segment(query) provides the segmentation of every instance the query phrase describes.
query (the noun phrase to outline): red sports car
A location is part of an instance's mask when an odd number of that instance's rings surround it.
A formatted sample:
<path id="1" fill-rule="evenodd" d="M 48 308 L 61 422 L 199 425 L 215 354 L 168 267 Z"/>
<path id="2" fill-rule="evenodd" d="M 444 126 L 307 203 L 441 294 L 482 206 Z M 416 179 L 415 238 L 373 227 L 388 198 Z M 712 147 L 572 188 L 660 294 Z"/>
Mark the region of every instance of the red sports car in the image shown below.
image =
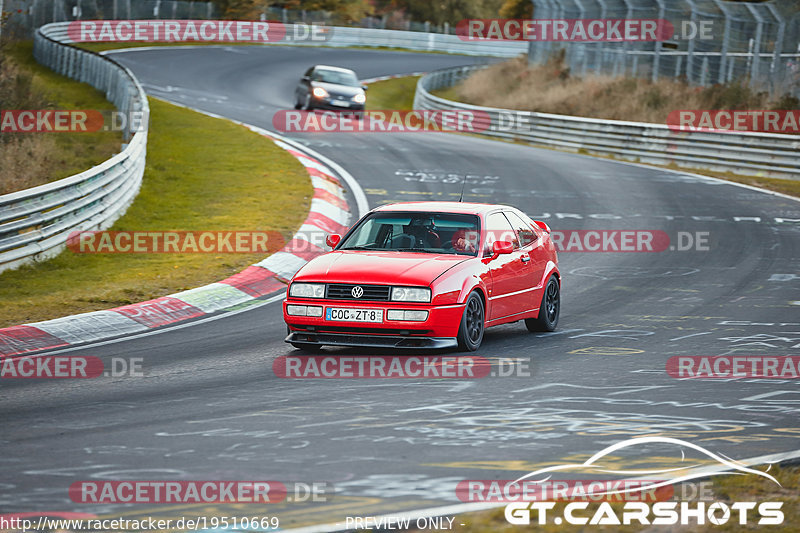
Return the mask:
<path id="1" fill-rule="evenodd" d="M 326 243 L 334 250 L 310 261 L 297 272 L 290 283 L 283 308 L 289 334 L 285 341 L 302 350 L 315 351 L 324 345 L 411 348 L 456 348 L 473 351 L 481 345 L 485 327 L 523 320 L 530 331 L 554 331 L 559 320 L 561 279 L 555 248 L 550 238 L 550 229 L 544 222 L 531 220 L 520 211 L 510 206 L 453 202 L 409 202 L 378 207 L 367 214 L 343 236 L 329 235 Z"/>

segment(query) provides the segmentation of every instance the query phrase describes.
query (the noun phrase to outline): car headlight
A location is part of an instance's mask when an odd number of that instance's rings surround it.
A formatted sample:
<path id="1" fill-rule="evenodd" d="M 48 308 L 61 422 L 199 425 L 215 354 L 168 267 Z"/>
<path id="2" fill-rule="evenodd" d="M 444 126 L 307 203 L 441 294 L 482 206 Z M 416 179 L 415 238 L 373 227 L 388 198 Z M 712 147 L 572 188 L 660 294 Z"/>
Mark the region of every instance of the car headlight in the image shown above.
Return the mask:
<path id="1" fill-rule="evenodd" d="M 391 299 L 394 301 L 419 302 L 431 302 L 431 290 L 428 288 L 395 287 L 394 287 L 392 288 Z"/>
<path id="2" fill-rule="evenodd" d="M 366 99 L 365 95 L 361 93 L 355 95 L 352 99 L 355 102 L 361 104 L 365 103 Z"/>
<path id="3" fill-rule="evenodd" d="M 328 93 L 324 88 L 320 87 L 314 87 L 312 91 L 313 96 L 317 98 L 324 98 L 328 96 Z"/>
<path id="4" fill-rule="evenodd" d="M 325 294 L 325 284 L 301 283 L 293 283 L 290 287 L 289 292 L 290 296 L 306 298 L 323 298 Z"/>

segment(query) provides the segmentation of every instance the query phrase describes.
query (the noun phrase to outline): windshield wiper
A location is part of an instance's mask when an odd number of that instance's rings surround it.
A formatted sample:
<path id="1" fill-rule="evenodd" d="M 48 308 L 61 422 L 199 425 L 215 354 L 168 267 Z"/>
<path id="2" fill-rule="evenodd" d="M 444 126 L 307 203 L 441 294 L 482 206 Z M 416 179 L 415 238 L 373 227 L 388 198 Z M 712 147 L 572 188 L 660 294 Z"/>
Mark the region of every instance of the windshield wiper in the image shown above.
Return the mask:
<path id="1" fill-rule="evenodd" d="M 422 248 L 394 248 L 390 250 L 405 252 L 415 252 L 426 253 L 441 254 L 445 252 L 435 250 L 431 250 Z"/>
<path id="2" fill-rule="evenodd" d="M 378 249 L 369 247 L 361 246 L 351 246 L 343 248 L 339 248 L 340 252 L 342 250 L 362 250 L 377 251 L 381 249 Z"/>

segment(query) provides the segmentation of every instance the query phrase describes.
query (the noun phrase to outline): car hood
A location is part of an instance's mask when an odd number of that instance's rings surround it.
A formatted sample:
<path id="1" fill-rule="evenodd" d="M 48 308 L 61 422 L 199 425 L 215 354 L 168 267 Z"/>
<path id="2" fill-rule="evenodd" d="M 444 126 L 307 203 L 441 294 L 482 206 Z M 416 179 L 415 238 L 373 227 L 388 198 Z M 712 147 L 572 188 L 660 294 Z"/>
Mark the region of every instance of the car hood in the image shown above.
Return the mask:
<path id="1" fill-rule="evenodd" d="M 461 256 L 449 254 L 435 254 L 403 252 L 334 251 L 315 258 L 300 269 L 294 277 L 294 281 L 312 281 L 336 283 L 385 284 L 399 285 L 428 286 L 439 276 L 454 266 L 472 258 L 471 256 Z"/>
<path id="2" fill-rule="evenodd" d="M 339 96 L 352 97 L 358 94 L 363 94 L 364 92 L 362 88 L 316 81 L 312 82 L 313 87 L 322 87 L 330 94 Z"/>

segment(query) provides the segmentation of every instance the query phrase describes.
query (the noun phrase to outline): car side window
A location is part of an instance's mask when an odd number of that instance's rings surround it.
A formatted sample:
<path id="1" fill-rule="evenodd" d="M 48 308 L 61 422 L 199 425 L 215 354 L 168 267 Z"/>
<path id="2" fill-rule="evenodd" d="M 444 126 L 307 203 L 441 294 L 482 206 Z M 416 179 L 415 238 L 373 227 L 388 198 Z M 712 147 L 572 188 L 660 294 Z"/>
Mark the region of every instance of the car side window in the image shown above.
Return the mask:
<path id="1" fill-rule="evenodd" d="M 505 241 L 512 242 L 515 249 L 519 249 L 519 242 L 513 228 L 506 217 L 501 212 L 489 214 L 486 220 L 486 241 L 484 251 L 484 256 L 488 256 L 492 255 L 492 246 L 495 241 Z"/>
<path id="2" fill-rule="evenodd" d="M 504 212 L 516 232 L 519 239 L 520 247 L 525 247 L 536 241 L 537 235 L 525 221 L 514 212 Z"/>
<path id="3" fill-rule="evenodd" d="M 305 72 L 304 77 L 310 77 L 312 74 L 314 70 L 314 67 L 311 67 Z"/>

